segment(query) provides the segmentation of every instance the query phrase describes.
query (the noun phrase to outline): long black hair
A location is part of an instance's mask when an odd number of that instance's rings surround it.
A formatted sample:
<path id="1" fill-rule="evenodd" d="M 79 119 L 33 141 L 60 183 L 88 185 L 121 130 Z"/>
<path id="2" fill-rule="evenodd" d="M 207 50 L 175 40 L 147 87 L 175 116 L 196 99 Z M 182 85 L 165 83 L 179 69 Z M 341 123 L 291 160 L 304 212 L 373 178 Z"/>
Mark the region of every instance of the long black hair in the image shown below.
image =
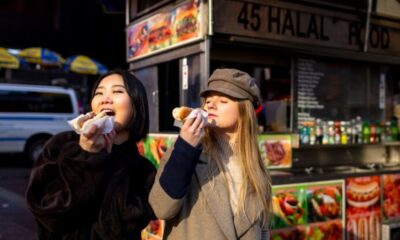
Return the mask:
<path id="1" fill-rule="evenodd" d="M 93 86 L 92 91 L 91 99 L 93 99 L 96 90 L 101 81 L 106 77 L 113 74 L 117 74 L 121 76 L 123 80 L 131 101 L 133 113 L 127 127 L 130 133 L 130 138 L 137 142 L 142 139 L 146 137 L 149 131 L 149 116 L 148 103 L 146 91 L 143 85 L 139 79 L 134 75 L 126 70 L 120 69 L 115 69 L 104 74 L 97 80 Z"/>

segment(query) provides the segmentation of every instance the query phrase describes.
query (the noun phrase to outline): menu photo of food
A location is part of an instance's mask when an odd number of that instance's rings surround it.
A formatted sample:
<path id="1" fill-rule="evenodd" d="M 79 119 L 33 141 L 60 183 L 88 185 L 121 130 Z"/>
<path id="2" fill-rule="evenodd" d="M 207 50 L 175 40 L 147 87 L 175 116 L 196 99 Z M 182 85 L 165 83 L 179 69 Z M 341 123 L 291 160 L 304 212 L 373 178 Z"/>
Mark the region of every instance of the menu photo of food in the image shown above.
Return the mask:
<path id="1" fill-rule="evenodd" d="M 353 239 L 362 240 L 366 239 L 371 240 L 379 240 L 381 232 L 381 218 L 380 189 L 380 176 L 367 176 L 363 177 L 346 178 L 346 230 L 347 239 L 351 240 Z"/>
<path id="2" fill-rule="evenodd" d="M 198 37 L 200 25 L 200 21 L 198 20 L 199 14 L 199 1 L 191 1 L 186 4 L 176 9 L 176 13 L 174 21 L 174 43 L 177 43 L 185 41 L 189 39 L 196 38 Z"/>
<path id="3" fill-rule="evenodd" d="M 292 140 L 290 134 L 272 134 L 270 135 L 259 135 L 258 138 L 260 152 L 263 159 L 265 163 L 268 168 L 290 168 L 292 164 Z"/>
<path id="4" fill-rule="evenodd" d="M 341 219 L 342 217 L 344 207 L 343 206 L 343 192 L 342 194 L 343 189 L 342 184 L 337 184 L 335 185 L 331 185 L 311 187 L 307 189 L 307 196 L 309 215 L 308 213 L 309 222 L 317 222 L 330 220 L 337 219 Z"/>
<path id="5" fill-rule="evenodd" d="M 128 29 L 127 32 L 128 40 L 127 38 L 128 48 L 128 58 L 131 57 L 135 57 L 147 52 L 148 50 L 148 43 L 149 27 L 147 23 L 148 22 L 142 22 L 140 23 L 135 26 Z"/>
<path id="6" fill-rule="evenodd" d="M 383 200 L 382 198 L 383 204 L 383 212 L 384 220 L 387 221 L 400 219 L 400 174 L 386 174 L 381 176 L 382 177 L 383 189 L 382 188 L 383 194 Z"/>
<path id="7" fill-rule="evenodd" d="M 309 224 L 306 229 L 307 240 L 340 240 L 344 239 L 344 234 L 343 223 L 342 219 L 336 219 L 334 220 L 330 220 L 328 221 Z"/>
<path id="8" fill-rule="evenodd" d="M 305 226 L 295 226 L 297 227 L 292 227 L 274 230 L 271 231 L 272 240 L 289 240 L 287 239 L 294 240 L 308 240 L 306 232 L 307 231 Z"/>
<path id="9" fill-rule="evenodd" d="M 152 162 L 154 166 L 158 168 L 161 159 L 167 150 L 175 141 L 177 137 L 177 135 L 173 134 L 149 134 L 147 138 L 143 141 L 139 142 L 138 145 L 139 153 L 146 157 L 148 159 Z"/>
<path id="10" fill-rule="evenodd" d="M 288 187 L 284 189 L 278 189 L 273 192 L 272 203 L 273 213 L 272 228 L 275 229 L 288 227 L 305 224 L 307 216 L 306 201 L 306 195 L 304 189 L 300 189 Z"/>
<path id="11" fill-rule="evenodd" d="M 148 23 L 150 27 L 149 32 L 149 38 L 148 36 L 149 46 L 150 50 L 153 51 L 163 48 L 167 47 L 167 46 L 171 45 L 171 37 L 172 33 L 171 26 L 171 13 L 161 13 L 157 15 L 156 15 L 149 20 Z"/>

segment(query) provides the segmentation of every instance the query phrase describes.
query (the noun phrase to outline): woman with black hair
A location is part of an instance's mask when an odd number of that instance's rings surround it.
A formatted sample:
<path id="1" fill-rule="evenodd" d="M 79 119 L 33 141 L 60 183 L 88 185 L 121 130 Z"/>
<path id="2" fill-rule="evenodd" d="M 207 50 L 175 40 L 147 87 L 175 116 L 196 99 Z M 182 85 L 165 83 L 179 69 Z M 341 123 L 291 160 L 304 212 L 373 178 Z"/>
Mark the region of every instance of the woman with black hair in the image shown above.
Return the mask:
<path id="1" fill-rule="evenodd" d="M 112 132 L 103 135 L 102 129 L 94 125 L 85 133 L 79 135 L 74 132 L 65 132 L 54 136 L 48 141 L 33 168 L 27 191 L 27 202 L 38 223 L 38 239 L 140 239 L 140 232 L 155 216 L 148 202 L 148 195 L 154 180 L 156 170 L 150 162 L 139 154 L 136 143 L 147 136 L 149 128 L 149 119 L 147 98 L 145 90 L 141 83 L 135 76 L 124 70 L 114 70 L 100 77 L 93 87 L 91 103 L 91 108 L 94 114 L 105 111 L 109 114 L 114 116 L 114 128 Z"/>

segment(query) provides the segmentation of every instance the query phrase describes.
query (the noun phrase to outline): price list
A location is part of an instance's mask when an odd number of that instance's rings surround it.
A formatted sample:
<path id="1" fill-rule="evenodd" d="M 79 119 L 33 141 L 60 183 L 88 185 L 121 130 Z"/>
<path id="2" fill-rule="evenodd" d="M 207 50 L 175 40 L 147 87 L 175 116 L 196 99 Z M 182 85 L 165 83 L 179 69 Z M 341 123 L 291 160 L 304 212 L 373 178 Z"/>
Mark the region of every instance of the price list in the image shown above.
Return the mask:
<path id="1" fill-rule="evenodd" d="M 297 100 L 298 118 L 298 122 L 310 121 L 315 118 L 310 115 L 310 111 L 315 110 L 324 110 L 325 106 L 319 102 L 316 96 L 316 89 L 320 83 L 321 79 L 325 74 L 322 72 L 316 71 L 315 66 L 316 61 L 311 59 L 305 59 L 299 58 L 297 62 L 297 87 Z"/>

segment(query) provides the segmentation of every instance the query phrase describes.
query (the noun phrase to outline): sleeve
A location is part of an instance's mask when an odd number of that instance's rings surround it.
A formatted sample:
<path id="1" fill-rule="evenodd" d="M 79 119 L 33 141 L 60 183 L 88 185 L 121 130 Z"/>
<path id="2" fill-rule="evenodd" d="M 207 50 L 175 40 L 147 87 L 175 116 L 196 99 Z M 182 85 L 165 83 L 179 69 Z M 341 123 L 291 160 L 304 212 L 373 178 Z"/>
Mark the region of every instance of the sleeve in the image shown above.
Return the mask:
<path id="1" fill-rule="evenodd" d="M 153 165 L 146 158 L 141 158 L 141 160 L 144 164 L 137 166 L 129 171 L 129 177 L 125 177 L 115 182 L 114 189 L 110 189 L 111 193 L 112 194 L 106 193 L 107 198 L 112 195 L 111 203 L 105 200 L 106 205 L 102 209 L 99 220 L 95 227 L 96 231 L 105 239 L 125 239 L 124 234 L 126 234 L 131 237 L 139 234 L 141 230 L 147 226 L 150 220 L 155 219 L 154 213 L 148 201 L 150 190 L 154 182 L 156 171 Z"/>
<path id="2" fill-rule="evenodd" d="M 88 216 L 92 212 L 96 205 L 96 196 L 99 192 L 99 188 L 104 176 L 104 165 L 107 155 L 105 152 L 95 153 L 90 153 L 82 150 L 73 132 L 58 134 L 48 141 L 33 168 L 27 190 L 26 196 L 28 206 L 39 222 L 53 232 L 62 232 L 77 225 L 82 216 Z"/>
<path id="3" fill-rule="evenodd" d="M 156 176 L 155 182 L 151 191 L 149 201 L 156 215 L 160 219 L 165 219 L 165 220 L 173 218 L 179 211 L 182 205 L 183 200 L 189 188 L 193 174 L 195 170 L 195 167 L 201 153 L 201 149 L 192 147 L 179 136 L 173 148 L 170 148 L 161 161 L 161 163 Z"/>

